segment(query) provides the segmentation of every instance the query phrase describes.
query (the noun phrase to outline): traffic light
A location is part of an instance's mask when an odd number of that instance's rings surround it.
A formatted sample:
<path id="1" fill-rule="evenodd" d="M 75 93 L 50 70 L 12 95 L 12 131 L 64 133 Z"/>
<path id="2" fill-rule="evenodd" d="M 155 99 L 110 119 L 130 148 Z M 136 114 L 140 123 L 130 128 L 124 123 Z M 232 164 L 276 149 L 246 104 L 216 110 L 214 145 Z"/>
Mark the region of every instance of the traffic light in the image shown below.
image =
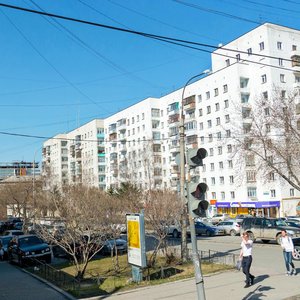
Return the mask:
<path id="1" fill-rule="evenodd" d="M 203 148 L 198 148 L 200 149 L 188 149 L 188 163 L 191 170 L 191 168 L 195 168 L 198 166 L 203 166 L 203 160 L 207 155 L 207 150 Z"/>
<path id="2" fill-rule="evenodd" d="M 193 215 L 193 217 L 206 217 L 206 212 L 208 208 L 209 204 L 207 200 L 205 199 L 206 191 L 208 190 L 208 186 L 204 183 L 195 183 L 191 182 L 189 183 L 188 184 L 188 196 L 189 210 Z"/>

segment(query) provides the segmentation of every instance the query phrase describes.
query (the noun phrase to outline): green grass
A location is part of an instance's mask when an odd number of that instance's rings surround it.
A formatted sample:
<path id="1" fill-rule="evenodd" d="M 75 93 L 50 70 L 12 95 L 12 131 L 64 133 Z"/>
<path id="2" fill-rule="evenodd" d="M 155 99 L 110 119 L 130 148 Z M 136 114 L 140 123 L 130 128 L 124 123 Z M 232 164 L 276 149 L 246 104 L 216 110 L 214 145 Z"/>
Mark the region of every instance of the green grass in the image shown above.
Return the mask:
<path id="1" fill-rule="evenodd" d="M 158 258 L 155 268 L 148 269 L 143 270 L 143 275 L 146 280 L 139 283 L 131 282 L 131 267 L 127 262 L 127 255 L 119 256 L 119 262 L 120 268 L 117 274 L 113 267 L 113 258 L 109 257 L 91 261 L 87 268 L 84 279 L 79 290 L 75 291 L 70 291 L 74 296 L 83 297 L 102 295 L 144 286 L 155 285 L 178 280 L 194 277 L 194 267 L 192 263 L 180 264 L 174 263 L 167 266 L 164 258 Z M 226 265 L 218 264 L 202 263 L 202 275 L 228 270 L 233 268 Z M 168 266 L 181 272 L 162 279 L 149 280 L 149 275 L 159 275 L 156 277 L 160 277 L 162 266 L 165 270 Z M 61 266 L 61 270 L 75 277 L 76 271 L 74 266 Z"/>

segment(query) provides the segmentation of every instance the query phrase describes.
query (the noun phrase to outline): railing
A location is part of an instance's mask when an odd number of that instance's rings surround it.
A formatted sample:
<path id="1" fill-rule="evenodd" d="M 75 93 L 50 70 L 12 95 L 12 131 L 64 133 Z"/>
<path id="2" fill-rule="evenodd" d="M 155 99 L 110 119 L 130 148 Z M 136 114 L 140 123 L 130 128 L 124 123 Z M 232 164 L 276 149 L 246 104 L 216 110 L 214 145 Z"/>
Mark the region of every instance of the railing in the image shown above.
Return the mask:
<path id="1" fill-rule="evenodd" d="M 47 264 L 41 262 L 35 259 L 32 259 L 32 266 L 27 267 L 26 270 L 42 278 L 67 291 L 75 291 L 80 289 L 80 282 L 70 275 Z"/>

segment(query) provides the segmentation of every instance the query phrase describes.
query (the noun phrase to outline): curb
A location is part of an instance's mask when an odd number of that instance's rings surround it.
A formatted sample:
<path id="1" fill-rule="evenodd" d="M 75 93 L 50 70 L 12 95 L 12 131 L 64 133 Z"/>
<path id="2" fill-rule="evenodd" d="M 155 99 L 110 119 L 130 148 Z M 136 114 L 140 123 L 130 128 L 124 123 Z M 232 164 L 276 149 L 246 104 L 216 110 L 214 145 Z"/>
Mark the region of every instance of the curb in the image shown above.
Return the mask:
<path id="1" fill-rule="evenodd" d="M 22 268 L 20 268 L 20 270 L 27 274 L 28 274 L 41 282 L 47 285 L 61 294 L 67 299 L 72 300 L 76 300 L 78 299 L 74 297 L 68 293 L 56 286 L 50 282 L 28 271 Z"/>

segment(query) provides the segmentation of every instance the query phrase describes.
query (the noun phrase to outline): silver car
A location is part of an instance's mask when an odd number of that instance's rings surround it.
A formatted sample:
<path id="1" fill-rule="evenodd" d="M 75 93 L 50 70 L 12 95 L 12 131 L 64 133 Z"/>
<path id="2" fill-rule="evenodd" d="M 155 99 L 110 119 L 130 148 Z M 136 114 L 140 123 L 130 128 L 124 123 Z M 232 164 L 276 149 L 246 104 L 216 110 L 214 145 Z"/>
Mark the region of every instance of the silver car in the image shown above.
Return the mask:
<path id="1" fill-rule="evenodd" d="M 218 228 L 224 229 L 226 235 L 227 234 L 233 236 L 240 234 L 241 227 L 241 223 L 236 221 L 237 220 L 227 220 L 225 221 L 219 222 L 217 225 Z"/>

